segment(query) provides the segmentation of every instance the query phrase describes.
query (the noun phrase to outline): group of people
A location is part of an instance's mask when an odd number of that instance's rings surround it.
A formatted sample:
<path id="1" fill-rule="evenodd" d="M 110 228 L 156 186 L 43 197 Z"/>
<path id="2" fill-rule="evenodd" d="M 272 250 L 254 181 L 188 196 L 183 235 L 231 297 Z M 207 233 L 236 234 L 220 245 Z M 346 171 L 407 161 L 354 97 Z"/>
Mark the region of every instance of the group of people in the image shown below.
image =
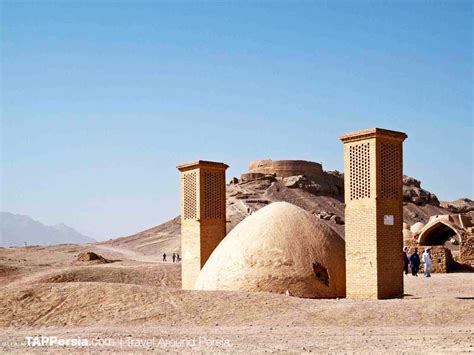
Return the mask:
<path id="1" fill-rule="evenodd" d="M 173 253 L 172 255 L 172 259 L 173 263 L 181 261 L 180 255 L 177 253 Z M 163 255 L 163 262 L 166 262 L 167 260 L 167 255 L 165 252 Z"/>
<path id="2" fill-rule="evenodd" d="M 403 256 L 404 272 L 406 276 L 408 273 L 408 268 L 410 267 L 413 276 L 418 276 L 418 274 L 421 262 L 420 257 L 418 253 L 418 249 L 416 247 L 411 255 L 408 252 L 408 247 L 405 246 L 403 249 Z M 432 263 L 431 248 L 427 247 L 422 255 L 422 260 L 424 264 L 424 277 L 431 277 Z"/>

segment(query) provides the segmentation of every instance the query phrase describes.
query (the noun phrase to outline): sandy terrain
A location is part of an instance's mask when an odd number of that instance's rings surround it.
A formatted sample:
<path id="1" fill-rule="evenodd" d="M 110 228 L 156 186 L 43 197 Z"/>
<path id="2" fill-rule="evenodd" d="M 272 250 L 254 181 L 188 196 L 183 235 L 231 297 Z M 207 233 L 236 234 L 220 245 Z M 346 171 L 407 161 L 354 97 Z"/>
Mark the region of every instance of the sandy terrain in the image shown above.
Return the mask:
<path id="1" fill-rule="evenodd" d="M 451 352 L 474 351 L 474 274 L 464 273 L 434 275 L 431 279 L 406 277 L 405 298 L 385 301 L 313 300 L 266 293 L 184 291 L 180 289 L 180 268 L 178 264 L 157 262 L 152 257 L 116 247 L 64 245 L 62 246 L 0 249 L 0 350 L 6 352 L 81 351 L 85 352 L 202 351 L 260 352 L 287 351 L 300 352 L 357 351 L 368 352 L 391 351 L 426 352 Z M 25 336 L 54 336 L 64 339 L 81 339 L 89 342 L 85 347 L 28 347 Z M 85 250 L 92 250 L 115 262 L 106 264 L 82 263 L 75 261 L 77 254 Z"/>

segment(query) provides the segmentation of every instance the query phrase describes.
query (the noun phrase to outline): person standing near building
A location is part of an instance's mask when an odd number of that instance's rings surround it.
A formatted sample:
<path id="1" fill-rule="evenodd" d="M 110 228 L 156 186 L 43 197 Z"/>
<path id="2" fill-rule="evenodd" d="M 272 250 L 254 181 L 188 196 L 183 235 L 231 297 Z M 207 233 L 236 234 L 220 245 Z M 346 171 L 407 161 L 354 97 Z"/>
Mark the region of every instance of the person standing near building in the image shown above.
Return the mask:
<path id="1" fill-rule="evenodd" d="M 163 256 L 163 262 L 166 262 L 166 253 L 164 253 Z"/>
<path id="2" fill-rule="evenodd" d="M 174 252 L 172 256 L 173 263 L 175 263 L 176 259 L 176 255 Z"/>
<path id="3" fill-rule="evenodd" d="M 415 248 L 414 253 L 410 256 L 409 261 L 410 259 L 410 265 L 411 271 L 413 276 L 418 276 L 418 272 L 420 263 L 420 257 L 419 257 L 417 248 Z"/>
<path id="4" fill-rule="evenodd" d="M 408 274 L 409 258 L 408 251 L 408 247 L 405 246 L 403 249 L 403 269 L 406 276 Z"/>
<path id="5" fill-rule="evenodd" d="M 432 264 L 431 255 L 431 251 L 429 247 L 427 248 L 426 248 L 422 256 L 422 257 L 424 264 L 424 276 L 427 277 L 431 277 Z"/>

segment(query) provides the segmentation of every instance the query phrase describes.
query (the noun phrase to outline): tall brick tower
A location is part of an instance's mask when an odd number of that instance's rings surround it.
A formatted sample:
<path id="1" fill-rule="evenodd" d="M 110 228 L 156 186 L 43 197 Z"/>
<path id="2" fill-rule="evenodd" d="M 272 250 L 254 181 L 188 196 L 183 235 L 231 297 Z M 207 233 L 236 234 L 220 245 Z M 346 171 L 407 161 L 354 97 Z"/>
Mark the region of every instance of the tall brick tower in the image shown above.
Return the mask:
<path id="1" fill-rule="evenodd" d="M 201 160 L 181 165 L 177 167 L 181 174 L 181 224 L 182 246 L 182 289 L 193 289 L 196 280 L 201 269 L 211 254 L 226 234 L 226 194 L 225 171 L 228 167 L 226 164 Z"/>
<path id="2" fill-rule="evenodd" d="M 408 137 L 405 133 L 376 128 L 344 134 L 340 138 L 344 144 L 345 208 L 346 273 L 346 294 L 348 298 L 369 299 L 378 299 L 398 297 L 403 295 L 402 249 L 403 245 L 402 230 L 403 216 L 402 195 L 402 143 Z"/>

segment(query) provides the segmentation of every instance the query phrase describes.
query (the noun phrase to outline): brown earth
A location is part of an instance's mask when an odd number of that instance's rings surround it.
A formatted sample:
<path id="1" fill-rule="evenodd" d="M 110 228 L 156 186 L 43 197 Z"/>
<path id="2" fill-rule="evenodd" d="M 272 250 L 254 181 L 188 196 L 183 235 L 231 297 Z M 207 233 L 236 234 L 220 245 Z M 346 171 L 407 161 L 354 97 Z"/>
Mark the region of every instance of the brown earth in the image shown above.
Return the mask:
<path id="1" fill-rule="evenodd" d="M 181 280 L 180 265 L 160 262 L 162 253 L 180 252 L 180 225 L 178 217 L 161 225 L 131 236 L 87 245 L 58 245 L 46 247 L 0 248 L 0 351 L 6 353 L 42 352 L 131 353 L 150 351 L 191 352 L 330 352 L 362 352 L 457 353 L 474 351 L 474 273 L 435 274 L 429 278 L 405 276 L 405 298 L 384 301 L 322 300 L 302 299 L 278 294 L 212 291 L 185 291 L 180 289 Z M 234 179 L 227 187 L 228 231 L 251 213 L 270 203 L 282 200 L 297 205 L 321 218 L 343 237 L 344 230 L 344 207 L 341 192 L 342 175 L 336 172 L 326 172 L 316 179 L 299 176 L 279 177 L 247 174 L 245 179 Z M 404 178 L 404 218 L 406 223 L 426 222 L 431 215 L 462 212 L 474 215 L 472 200 L 462 199 L 452 203 L 438 202 L 436 196 L 422 189 L 419 180 Z M 25 337 L 42 335 L 87 339 L 91 347 L 27 347 Z M 77 261 L 78 256 L 85 252 L 93 252 L 114 263 L 100 263 Z"/>
<path id="2" fill-rule="evenodd" d="M 115 353 L 119 351 L 140 352 L 153 349 L 157 351 L 225 351 L 245 353 L 259 351 L 325 352 L 334 351 L 363 351 L 458 352 L 473 351 L 474 273 L 435 274 L 431 279 L 406 277 L 405 298 L 381 301 L 323 300 L 302 299 L 278 294 L 212 291 L 184 291 L 180 289 L 180 268 L 178 264 L 137 260 L 140 255 L 125 249 L 114 248 L 109 250 L 100 245 L 64 245 L 50 247 L 0 248 L 0 266 L 11 271 L 0 275 L 0 352 L 69 352 L 74 351 Z M 80 348 L 59 347 L 39 348 L 26 347 L 25 336 L 47 335 L 65 338 L 80 338 L 95 342 L 93 346 Z M 120 259 L 116 263 L 79 266 L 74 264 L 78 254 L 89 249 L 109 259 Z"/>

